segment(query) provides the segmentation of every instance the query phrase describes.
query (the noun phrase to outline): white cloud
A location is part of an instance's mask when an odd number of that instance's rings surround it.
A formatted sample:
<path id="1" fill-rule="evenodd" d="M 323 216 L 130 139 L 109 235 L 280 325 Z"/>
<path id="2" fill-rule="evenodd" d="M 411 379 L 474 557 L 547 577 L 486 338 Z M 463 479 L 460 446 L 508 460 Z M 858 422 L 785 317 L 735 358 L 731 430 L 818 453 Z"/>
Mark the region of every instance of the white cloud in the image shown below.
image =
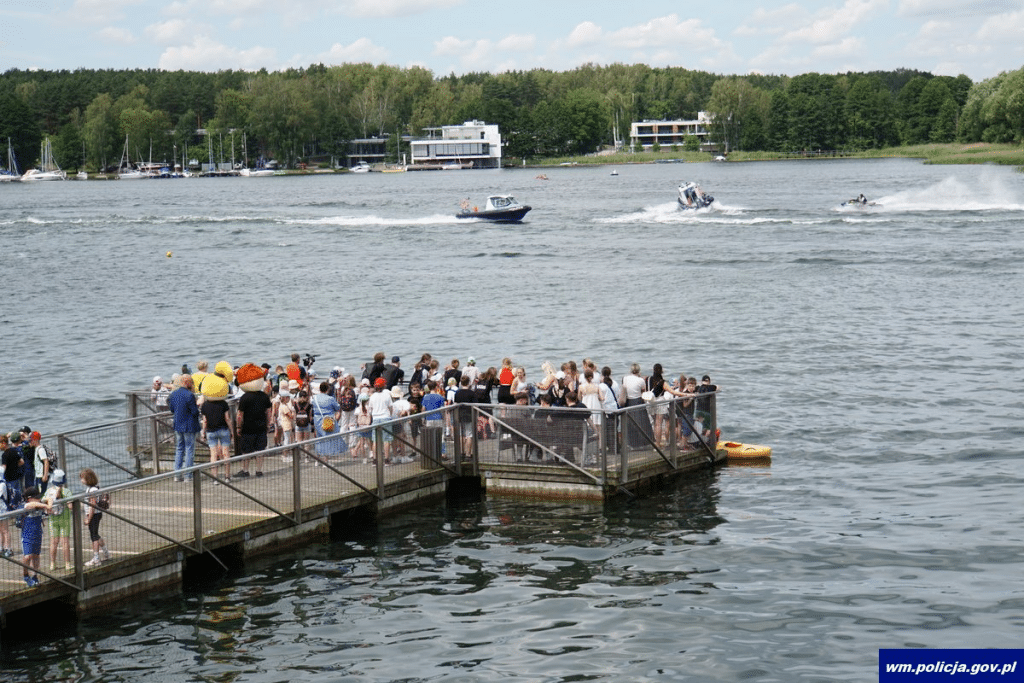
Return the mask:
<path id="1" fill-rule="evenodd" d="M 146 37 L 159 45 L 169 45 L 182 43 L 197 32 L 190 24 L 181 19 L 172 19 L 167 21 L 147 26 L 144 30 Z"/>
<path id="2" fill-rule="evenodd" d="M 467 51 L 473 43 L 468 40 L 461 40 L 451 36 L 447 36 L 434 43 L 434 54 L 440 56 L 460 55 Z"/>
<path id="3" fill-rule="evenodd" d="M 606 39 L 611 46 L 634 49 L 656 47 L 685 47 L 692 49 L 699 46 L 704 48 L 719 47 L 721 42 L 714 36 L 714 30 L 703 26 L 700 19 L 688 19 L 681 21 L 676 13 L 657 18 L 645 23 L 621 29 L 607 34 Z"/>
<path id="4" fill-rule="evenodd" d="M 1007 42 L 1014 46 L 1019 48 L 1021 41 L 1024 36 L 1024 10 L 992 17 L 986 20 L 976 33 L 975 39 L 980 41 Z"/>
<path id="5" fill-rule="evenodd" d="M 191 44 L 167 48 L 159 57 L 158 68 L 168 70 L 183 70 L 214 71 L 224 69 L 258 70 L 262 68 L 270 68 L 277 63 L 276 51 L 271 48 L 257 47 L 241 50 L 223 45 L 205 36 L 197 36 Z"/>
<path id="6" fill-rule="evenodd" d="M 735 29 L 734 34 L 740 36 L 746 36 L 767 35 L 783 33 L 787 28 L 801 21 L 807 16 L 807 12 L 797 4 L 793 3 L 783 6 L 768 10 L 761 8 L 756 9 L 746 22 Z"/>
<path id="7" fill-rule="evenodd" d="M 818 13 L 812 22 L 784 35 L 782 40 L 789 42 L 810 42 L 818 44 L 834 42 L 850 32 L 862 21 L 873 18 L 888 7 L 888 0 L 847 0 L 842 7 L 825 9 Z"/>
<path id="8" fill-rule="evenodd" d="M 458 58 L 463 67 L 476 71 L 481 70 L 506 70 L 517 67 L 517 63 L 508 53 L 530 53 L 535 49 L 536 39 L 531 35 L 510 35 L 496 42 L 488 39 L 461 40 L 449 35 L 434 43 L 434 54 L 440 56 L 454 56 Z"/>
<path id="9" fill-rule="evenodd" d="M 93 35 L 98 41 L 119 45 L 131 45 L 137 43 L 137 39 L 131 31 L 118 27 L 109 26 L 95 32 Z"/>
<path id="10" fill-rule="evenodd" d="M 360 38 L 346 46 L 335 42 L 328 51 L 320 54 L 312 61 L 316 63 L 321 63 L 329 65 L 335 65 L 344 63 L 365 62 L 384 62 L 388 57 L 388 52 L 385 48 L 375 45 L 369 38 Z"/>
<path id="11" fill-rule="evenodd" d="M 498 41 L 496 45 L 497 50 L 508 52 L 528 52 L 533 50 L 536 45 L 536 37 L 532 35 L 522 34 L 510 35 Z"/>
<path id="12" fill-rule="evenodd" d="M 941 15 L 951 18 L 958 18 L 995 15 L 1019 9 L 1020 3 L 1012 0 L 900 0 L 897 13 L 902 16 L 922 16 Z"/>
<path id="13" fill-rule="evenodd" d="M 75 0 L 70 10 L 69 14 L 77 20 L 82 20 L 92 23 L 108 23 L 123 19 L 126 15 L 126 8 L 142 4 L 142 0 Z"/>
<path id="14" fill-rule="evenodd" d="M 814 58 L 830 59 L 834 59 L 850 57 L 855 57 L 863 53 L 864 49 L 864 39 L 855 37 L 846 37 L 838 43 L 834 43 L 820 46 L 814 49 L 811 54 Z"/>
<path id="15" fill-rule="evenodd" d="M 464 0 L 342 0 L 338 5 L 338 9 L 348 15 L 356 17 L 401 17 L 446 9 L 463 4 Z"/>
<path id="16" fill-rule="evenodd" d="M 578 47 L 595 44 L 601 40 L 603 32 L 601 28 L 592 22 L 586 21 L 576 26 L 570 34 L 566 42 L 571 47 Z"/>

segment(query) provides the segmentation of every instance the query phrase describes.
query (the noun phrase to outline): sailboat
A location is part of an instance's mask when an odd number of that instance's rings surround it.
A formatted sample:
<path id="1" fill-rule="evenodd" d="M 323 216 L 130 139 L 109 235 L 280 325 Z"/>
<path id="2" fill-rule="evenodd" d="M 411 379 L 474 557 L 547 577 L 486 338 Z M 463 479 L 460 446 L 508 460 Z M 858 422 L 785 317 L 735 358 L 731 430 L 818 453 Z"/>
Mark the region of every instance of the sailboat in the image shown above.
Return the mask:
<path id="1" fill-rule="evenodd" d="M 17 164 L 10 139 L 8 137 L 7 164 L 6 168 L 0 169 L 0 182 L 15 182 L 20 180 L 21 176 Z"/>
<path id="2" fill-rule="evenodd" d="M 80 168 L 76 176 L 76 180 L 88 180 L 88 174 L 85 169 L 86 159 L 86 152 L 85 141 L 83 140 L 83 145 L 82 163 Z"/>
<path id="3" fill-rule="evenodd" d="M 128 137 L 126 134 L 125 148 L 118 168 L 117 179 L 122 180 L 131 180 L 146 179 L 149 175 L 136 166 L 134 168 L 128 156 Z"/>
<path id="4" fill-rule="evenodd" d="M 262 156 L 258 159 L 255 167 L 248 167 L 247 140 L 245 133 L 243 132 L 242 140 L 243 148 L 243 156 L 247 165 L 239 170 L 239 175 L 243 177 L 266 177 L 275 175 L 276 171 L 268 166 L 266 161 Z"/>
<path id="5" fill-rule="evenodd" d="M 21 182 L 66 180 L 66 174 L 56 163 L 53 159 L 51 143 L 47 136 L 42 146 L 40 168 L 36 169 L 29 169 L 21 178 Z"/>

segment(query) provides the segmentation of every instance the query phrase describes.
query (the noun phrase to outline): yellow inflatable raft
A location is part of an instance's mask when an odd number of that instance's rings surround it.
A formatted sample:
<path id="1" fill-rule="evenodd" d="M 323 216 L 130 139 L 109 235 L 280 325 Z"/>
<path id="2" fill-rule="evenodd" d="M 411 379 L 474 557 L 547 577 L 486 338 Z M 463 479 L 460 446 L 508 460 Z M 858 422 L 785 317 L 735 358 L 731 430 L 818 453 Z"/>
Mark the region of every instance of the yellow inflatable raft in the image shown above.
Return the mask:
<path id="1" fill-rule="evenodd" d="M 728 458 L 740 458 L 744 459 L 755 458 L 770 458 L 772 451 L 769 446 L 752 444 L 746 444 L 735 442 L 726 441 L 718 443 L 718 447 L 727 451 Z"/>

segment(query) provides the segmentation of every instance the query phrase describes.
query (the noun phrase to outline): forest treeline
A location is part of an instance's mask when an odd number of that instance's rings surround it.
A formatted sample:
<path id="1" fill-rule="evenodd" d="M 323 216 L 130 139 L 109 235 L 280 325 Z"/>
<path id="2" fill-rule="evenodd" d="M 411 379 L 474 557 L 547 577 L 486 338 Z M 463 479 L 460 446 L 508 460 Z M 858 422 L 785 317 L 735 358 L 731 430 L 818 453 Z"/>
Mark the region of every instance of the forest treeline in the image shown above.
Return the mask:
<path id="1" fill-rule="evenodd" d="M 386 136 L 392 155 L 400 135 L 419 135 L 424 128 L 476 120 L 499 124 L 508 157 L 530 158 L 585 154 L 621 140 L 628 146 L 631 121 L 696 118 L 698 110 L 712 115 L 711 137 L 730 150 L 856 150 L 932 142 L 1019 142 L 1024 140 L 1024 68 L 973 84 L 967 76 L 948 77 L 907 69 L 861 73 L 727 76 L 675 67 L 655 68 L 643 65 L 586 65 L 564 72 L 541 70 L 438 76 L 423 68 L 365 64 L 343 64 L 270 72 L 230 71 L 210 72 L 142 70 L 8 71 L 0 75 L 0 141 L 8 137 L 23 168 L 38 161 L 41 139 L 49 136 L 57 162 L 64 168 L 104 169 L 118 164 L 126 143 L 131 157 L 158 160 L 180 159 L 186 147 L 191 158 L 224 160 L 242 157 L 243 133 L 248 158 L 274 158 L 288 166 L 313 159 L 346 160 L 351 139 Z"/>

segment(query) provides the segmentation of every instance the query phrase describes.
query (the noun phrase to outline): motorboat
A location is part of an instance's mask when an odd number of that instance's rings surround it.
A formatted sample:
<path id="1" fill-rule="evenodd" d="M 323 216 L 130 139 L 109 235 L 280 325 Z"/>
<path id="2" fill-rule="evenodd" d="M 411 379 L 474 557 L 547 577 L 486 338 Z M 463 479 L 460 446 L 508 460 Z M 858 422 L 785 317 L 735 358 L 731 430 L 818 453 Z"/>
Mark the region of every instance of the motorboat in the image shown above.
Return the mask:
<path id="1" fill-rule="evenodd" d="M 881 206 L 874 202 L 869 202 L 862 193 L 858 197 L 847 200 L 840 205 L 840 208 L 865 209 Z"/>
<path id="2" fill-rule="evenodd" d="M 521 204 L 510 194 L 490 195 L 486 201 L 485 207 L 481 210 L 476 206 L 471 206 L 468 199 L 461 201 L 460 211 L 455 217 L 464 219 L 471 218 L 488 220 L 494 222 L 507 223 L 520 222 L 523 218 L 533 207 Z"/>
<path id="3" fill-rule="evenodd" d="M 700 209 L 709 207 L 714 201 L 714 197 L 706 193 L 695 182 L 686 182 L 679 185 L 678 190 L 678 204 L 681 209 L 692 210 Z"/>
<path id="4" fill-rule="evenodd" d="M 359 162 L 353 166 L 349 168 L 349 171 L 353 173 L 369 173 L 371 169 L 370 165 L 364 160 Z"/>
<path id="5" fill-rule="evenodd" d="M 244 168 L 239 171 L 239 176 L 244 177 L 268 177 L 273 176 L 277 173 L 274 169 L 263 167 L 256 168 Z"/>

